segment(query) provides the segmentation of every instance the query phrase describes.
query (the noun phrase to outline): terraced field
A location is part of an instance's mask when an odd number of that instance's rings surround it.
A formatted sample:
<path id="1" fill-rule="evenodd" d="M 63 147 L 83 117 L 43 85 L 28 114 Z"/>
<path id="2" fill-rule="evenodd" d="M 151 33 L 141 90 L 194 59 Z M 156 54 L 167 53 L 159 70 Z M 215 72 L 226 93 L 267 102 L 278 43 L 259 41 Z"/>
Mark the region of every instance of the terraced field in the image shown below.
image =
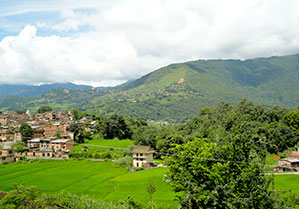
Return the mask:
<path id="1" fill-rule="evenodd" d="M 19 163 L 3 165 L 0 166 L 0 190 L 5 191 L 9 191 L 12 187 L 14 183 L 20 183 L 24 182 L 27 185 L 34 185 L 45 192 L 56 193 L 62 190 L 81 195 L 82 194 L 101 199 L 115 201 L 127 199 L 129 195 L 137 200 L 144 201 L 148 201 L 149 196 L 145 189 L 149 179 L 153 180 L 157 187 L 157 191 L 153 196 L 154 201 L 161 204 L 168 205 L 176 209 L 178 203 L 174 201 L 175 195 L 171 188 L 163 179 L 163 175 L 167 172 L 167 168 L 160 168 L 135 172 L 129 172 L 124 168 L 115 168 L 112 162 L 92 162 L 84 160 L 79 161 L 75 160 L 63 161 L 45 161 L 47 160 L 24 164 Z"/>
<path id="2" fill-rule="evenodd" d="M 105 139 L 101 138 L 98 134 L 96 134 L 91 137 L 93 137 L 92 140 L 85 140 L 85 142 L 84 144 L 80 144 L 74 145 L 74 151 L 80 151 L 83 145 L 84 146 L 88 146 L 89 150 L 99 150 L 113 148 L 127 148 L 131 145 L 133 145 L 133 141 L 128 139 L 127 140 L 109 139 Z"/>

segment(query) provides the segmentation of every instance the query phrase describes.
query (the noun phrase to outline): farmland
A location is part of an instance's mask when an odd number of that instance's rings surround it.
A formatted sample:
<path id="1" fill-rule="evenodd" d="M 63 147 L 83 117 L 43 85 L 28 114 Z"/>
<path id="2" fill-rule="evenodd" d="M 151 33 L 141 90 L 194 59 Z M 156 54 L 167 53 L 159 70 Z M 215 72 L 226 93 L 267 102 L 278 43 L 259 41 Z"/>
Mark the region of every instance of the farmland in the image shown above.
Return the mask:
<path id="1" fill-rule="evenodd" d="M 98 150 L 110 148 L 128 148 L 128 146 L 133 145 L 133 141 L 127 139 L 127 140 L 109 139 L 105 139 L 101 138 L 98 134 L 96 134 L 92 136 L 92 140 L 85 140 L 85 143 L 82 145 L 80 144 L 74 145 L 74 151 L 80 151 L 82 146 L 87 146 L 88 146 L 89 150 Z"/>
<path id="2" fill-rule="evenodd" d="M 298 194 L 299 192 L 299 175 L 289 174 L 291 175 L 276 175 L 275 178 L 275 182 L 274 186 L 276 190 L 292 190 L 290 191 Z"/>
<path id="3" fill-rule="evenodd" d="M 88 195 L 91 197 L 98 198 L 109 201 L 115 201 L 127 199 L 129 195 L 137 200 L 144 201 L 148 201 L 148 194 L 146 191 L 146 185 L 150 179 L 154 182 L 157 187 L 157 191 L 153 196 L 154 201 L 158 203 L 175 207 L 178 203 L 174 201 L 175 195 L 171 188 L 163 179 L 163 175 L 167 172 L 167 168 L 160 168 L 135 172 L 130 172 L 123 168 L 114 167 L 113 162 L 92 162 L 84 160 L 80 161 L 75 160 L 59 161 L 44 160 L 42 161 L 36 161 L 32 163 L 19 163 L 3 165 L 0 166 L 0 190 L 5 191 L 12 189 L 14 183 L 20 183 L 25 182 L 26 185 L 33 185 L 45 192 L 52 193 L 56 193 L 63 190 L 80 195 Z"/>

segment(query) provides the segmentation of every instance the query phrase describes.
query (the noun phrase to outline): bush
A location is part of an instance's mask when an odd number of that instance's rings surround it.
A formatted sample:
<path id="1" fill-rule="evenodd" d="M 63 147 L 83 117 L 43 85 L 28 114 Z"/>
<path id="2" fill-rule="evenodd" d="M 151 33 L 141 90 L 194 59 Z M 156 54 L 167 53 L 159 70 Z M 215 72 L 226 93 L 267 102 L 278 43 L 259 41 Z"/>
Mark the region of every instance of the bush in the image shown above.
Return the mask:
<path id="1" fill-rule="evenodd" d="M 125 167 L 130 168 L 132 165 L 132 161 L 133 161 L 132 157 L 128 156 L 124 156 L 126 157 L 123 157 L 119 159 L 114 162 L 116 166 L 121 167 Z"/>

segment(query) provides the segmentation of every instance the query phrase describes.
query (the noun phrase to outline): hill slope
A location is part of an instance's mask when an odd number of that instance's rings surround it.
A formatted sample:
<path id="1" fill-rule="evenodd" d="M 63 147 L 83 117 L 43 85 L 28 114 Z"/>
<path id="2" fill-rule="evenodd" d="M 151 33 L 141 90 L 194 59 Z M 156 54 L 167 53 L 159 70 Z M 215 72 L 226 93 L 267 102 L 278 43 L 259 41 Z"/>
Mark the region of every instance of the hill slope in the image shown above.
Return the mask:
<path id="1" fill-rule="evenodd" d="M 52 91 L 29 101 L 21 102 L 21 98 L 15 99 L 20 105 L 34 107 L 47 103 L 51 104 L 55 107 L 64 108 L 76 107 L 90 112 L 103 113 L 121 113 L 128 116 L 141 117 L 154 120 L 160 120 L 176 122 L 181 122 L 186 120 L 196 114 L 199 108 L 205 106 L 211 106 L 220 101 L 226 101 L 235 104 L 245 97 L 256 103 L 265 104 L 269 106 L 280 106 L 290 108 L 296 108 L 299 104 L 299 55 L 292 55 L 280 57 L 262 58 L 246 60 L 201 60 L 169 65 L 144 76 L 137 80 L 105 91 L 88 89 L 77 91 L 71 91 L 67 93 L 62 89 L 51 99 Z M 7 105 L 6 98 L 0 101 L 0 108 L 4 108 L 3 104 Z"/>
<path id="2" fill-rule="evenodd" d="M 296 108 L 299 104 L 299 55 L 278 57 L 261 58 L 242 61 L 240 60 L 202 60 L 194 61 L 178 64 L 173 64 L 153 72 L 129 84 L 114 90 L 114 95 L 108 100 L 109 104 L 105 108 L 108 112 L 115 110 L 127 115 L 138 116 L 142 116 L 153 119 L 183 121 L 195 114 L 200 107 L 213 105 L 220 101 L 226 101 L 232 103 L 236 103 L 245 97 L 254 102 L 273 106 L 277 105 L 289 108 Z M 121 102 L 115 103 L 111 102 L 116 98 Z"/>
<path id="3" fill-rule="evenodd" d="M 38 96 L 43 94 L 51 90 L 59 88 L 63 88 L 71 90 L 75 90 L 88 89 L 92 88 L 91 86 L 83 85 L 78 85 L 71 83 L 55 83 L 53 84 L 45 84 L 37 86 L 31 85 L 22 85 L 4 84 L 0 84 L 0 99 L 1 97 L 12 96 Z"/>

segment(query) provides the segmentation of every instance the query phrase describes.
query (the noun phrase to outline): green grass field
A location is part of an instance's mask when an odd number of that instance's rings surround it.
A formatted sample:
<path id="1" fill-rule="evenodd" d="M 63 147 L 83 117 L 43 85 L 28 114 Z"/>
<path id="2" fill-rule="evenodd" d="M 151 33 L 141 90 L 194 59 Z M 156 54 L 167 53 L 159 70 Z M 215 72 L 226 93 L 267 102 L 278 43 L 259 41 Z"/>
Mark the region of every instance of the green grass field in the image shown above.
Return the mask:
<path id="1" fill-rule="evenodd" d="M 109 201 L 115 201 L 127 199 L 129 195 L 137 200 L 148 202 L 148 194 L 146 191 L 146 186 L 149 180 L 152 179 L 157 187 L 157 191 L 153 196 L 154 201 L 160 204 L 168 205 L 172 208 L 177 208 L 178 204 L 175 200 L 175 194 L 170 186 L 163 181 L 163 175 L 167 172 L 167 168 L 160 168 L 135 172 L 129 172 L 124 168 L 116 168 L 112 162 L 93 162 L 85 160 L 74 160 L 62 161 L 45 160 L 41 161 L 35 161 L 32 163 L 19 163 L 0 165 L 0 191 L 8 191 L 13 188 L 14 183 L 24 183 L 27 185 L 33 185 L 45 192 L 52 193 L 56 193 L 63 190 L 80 195 L 89 195 L 90 197 L 97 198 Z M 274 186 L 276 190 L 290 190 L 294 193 L 299 193 L 299 175 L 274 175 L 275 182 Z"/>
<path id="2" fill-rule="evenodd" d="M 157 185 L 157 191 L 153 196 L 153 200 L 160 204 L 168 205 L 173 208 L 177 208 L 178 202 L 174 201 L 175 195 L 170 186 L 163 181 L 163 175 L 167 172 L 167 168 L 160 168 L 135 172 L 129 172 L 124 168 L 118 168 L 114 167 L 112 162 L 92 162 L 84 160 L 80 161 L 72 160 L 68 161 L 40 161 L 24 164 L 19 163 L 3 165 L 0 166 L 0 190 L 5 191 L 12 189 L 14 183 L 20 183 L 24 182 L 27 185 L 33 185 L 45 192 L 54 193 L 64 190 L 79 195 L 88 195 L 92 197 L 112 201 L 124 200 L 128 198 L 129 195 L 137 200 L 144 201 L 148 201 L 148 194 L 146 191 L 146 186 L 150 178 Z"/>
<path id="3" fill-rule="evenodd" d="M 290 190 L 291 192 L 299 194 L 299 175 L 290 174 L 288 175 L 275 175 L 274 178 L 274 188 L 277 190 Z"/>
<path id="4" fill-rule="evenodd" d="M 131 145 L 133 145 L 133 141 L 127 139 L 127 140 L 109 139 L 105 139 L 101 138 L 98 134 L 96 134 L 91 137 L 93 137 L 92 140 L 85 140 L 85 142 L 82 146 L 82 144 L 80 144 L 74 145 L 74 151 L 80 151 L 82 147 L 83 146 L 88 146 L 89 148 L 89 150 L 100 150 L 112 148 L 127 148 Z"/>

